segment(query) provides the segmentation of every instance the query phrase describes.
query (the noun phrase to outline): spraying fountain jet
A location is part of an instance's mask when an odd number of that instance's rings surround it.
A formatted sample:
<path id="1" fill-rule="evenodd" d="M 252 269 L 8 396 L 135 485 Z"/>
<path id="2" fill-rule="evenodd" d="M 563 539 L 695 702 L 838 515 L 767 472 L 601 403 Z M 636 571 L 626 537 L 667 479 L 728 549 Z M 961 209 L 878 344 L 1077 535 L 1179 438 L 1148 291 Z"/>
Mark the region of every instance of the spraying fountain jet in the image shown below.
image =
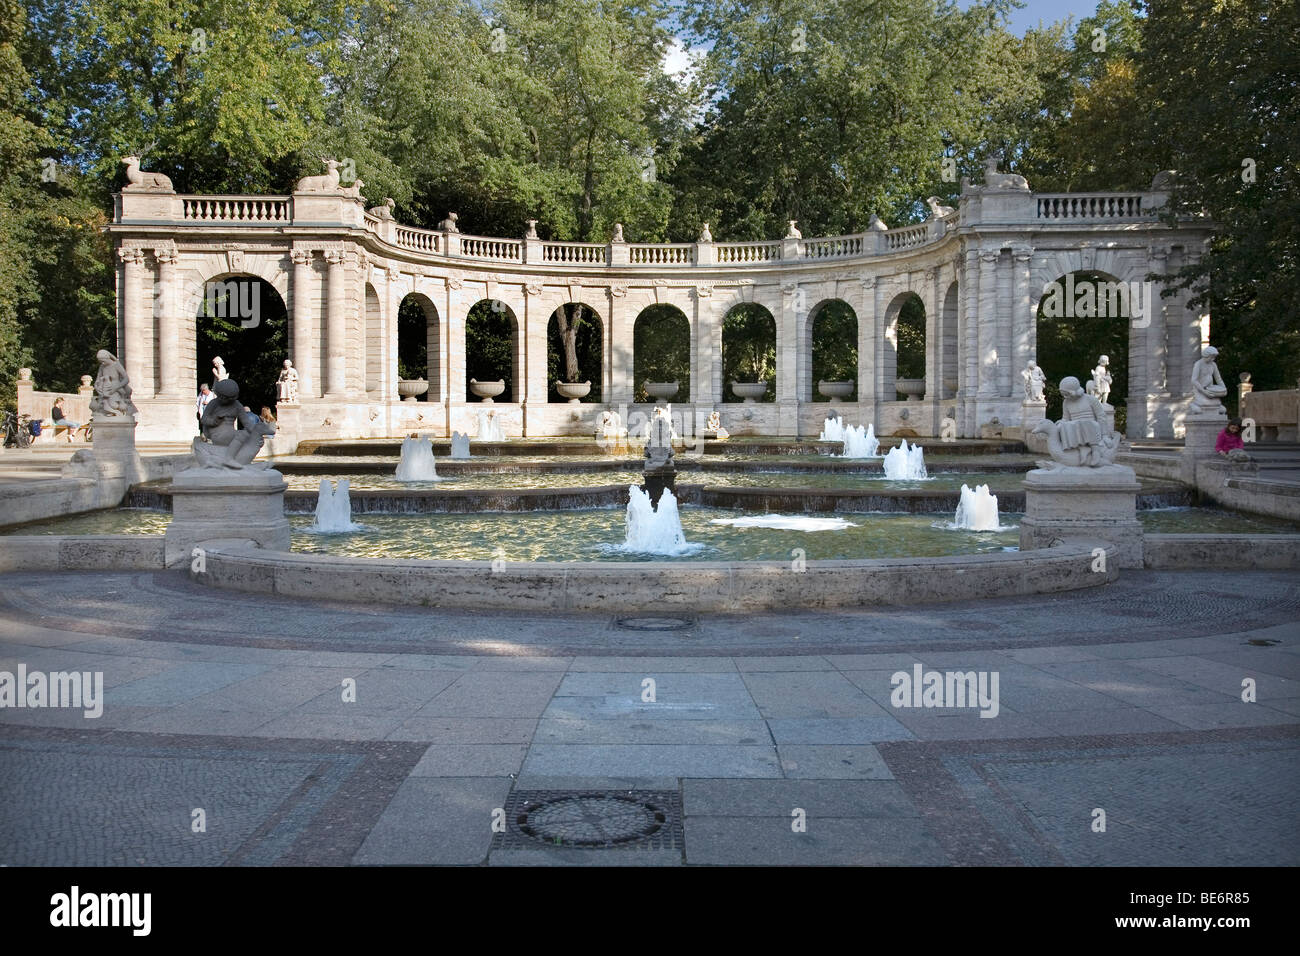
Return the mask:
<path id="1" fill-rule="evenodd" d="M 326 479 L 322 479 L 319 488 L 317 505 L 315 511 L 315 521 L 310 530 L 323 533 L 347 532 L 357 530 L 358 526 L 351 521 L 350 489 L 349 479 L 342 479 L 335 484 Z"/>
<path id="2" fill-rule="evenodd" d="M 395 474 L 396 479 L 403 482 L 414 481 L 439 481 L 433 454 L 431 441 L 427 438 L 412 436 L 403 440 L 401 448 L 401 458 Z"/>

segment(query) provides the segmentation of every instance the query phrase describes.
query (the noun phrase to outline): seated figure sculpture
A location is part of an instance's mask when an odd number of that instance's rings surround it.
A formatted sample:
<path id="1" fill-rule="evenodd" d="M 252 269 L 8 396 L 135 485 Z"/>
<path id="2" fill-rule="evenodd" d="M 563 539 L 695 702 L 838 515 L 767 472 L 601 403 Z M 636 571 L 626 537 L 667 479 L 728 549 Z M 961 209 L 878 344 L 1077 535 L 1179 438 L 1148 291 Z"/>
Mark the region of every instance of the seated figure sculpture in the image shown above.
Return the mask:
<path id="1" fill-rule="evenodd" d="M 1096 397 L 1086 391 L 1075 377 L 1066 377 L 1059 383 L 1063 400 L 1062 417 L 1059 422 L 1042 421 L 1033 429 L 1033 433 L 1045 435 L 1053 462 L 1049 467 L 1098 467 L 1113 464 L 1120 445 L 1120 435 L 1109 428 L 1104 409 Z"/>
<path id="2" fill-rule="evenodd" d="M 1206 346 L 1202 351 L 1202 356 L 1193 366 L 1191 384 L 1193 395 L 1189 410 L 1194 413 L 1221 413 L 1223 409 L 1221 399 L 1228 393 L 1216 363 L 1218 350 L 1211 346 Z"/>
<path id="3" fill-rule="evenodd" d="M 233 469 L 241 469 L 250 465 L 262 446 L 265 438 L 276 433 L 274 424 L 263 421 L 260 416 L 244 408 L 239 399 L 239 386 L 233 379 L 223 379 L 212 389 L 216 397 L 208 404 L 201 419 L 203 437 L 194 439 L 192 447 L 199 468 L 223 467 Z"/>

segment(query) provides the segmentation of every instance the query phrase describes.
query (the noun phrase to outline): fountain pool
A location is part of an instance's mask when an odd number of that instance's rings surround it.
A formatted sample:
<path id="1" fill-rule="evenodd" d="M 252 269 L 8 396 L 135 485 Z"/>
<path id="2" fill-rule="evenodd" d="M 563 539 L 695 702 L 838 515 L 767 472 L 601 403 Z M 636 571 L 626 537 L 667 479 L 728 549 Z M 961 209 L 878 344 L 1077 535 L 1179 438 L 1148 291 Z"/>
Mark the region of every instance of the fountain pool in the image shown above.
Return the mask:
<path id="1" fill-rule="evenodd" d="M 290 515 L 293 551 L 370 557 L 427 558 L 491 561 L 500 546 L 507 561 L 593 561 L 790 560 L 793 549 L 804 549 L 808 560 L 968 554 L 1017 549 L 1019 514 L 1002 513 L 1002 530 L 995 532 L 949 530 L 953 513 L 913 514 L 846 513 L 834 516 L 850 524 L 840 529 L 814 532 L 713 523 L 748 518 L 769 520 L 775 516 L 696 506 L 681 508 L 680 517 L 686 540 L 701 547 L 695 553 L 673 558 L 614 549 L 626 540 L 626 515 L 623 507 L 593 510 L 510 513 L 405 515 L 365 514 L 363 530 L 347 534 L 309 534 L 313 515 Z M 1206 508 L 1171 508 L 1137 511 L 1145 531 L 1152 534 L 1300 534 L 1300 527 L 1290 522 Z M 3 529 L 5 534 L 164 534 L 171 517 L 169 511 L 121 507 Z"/>

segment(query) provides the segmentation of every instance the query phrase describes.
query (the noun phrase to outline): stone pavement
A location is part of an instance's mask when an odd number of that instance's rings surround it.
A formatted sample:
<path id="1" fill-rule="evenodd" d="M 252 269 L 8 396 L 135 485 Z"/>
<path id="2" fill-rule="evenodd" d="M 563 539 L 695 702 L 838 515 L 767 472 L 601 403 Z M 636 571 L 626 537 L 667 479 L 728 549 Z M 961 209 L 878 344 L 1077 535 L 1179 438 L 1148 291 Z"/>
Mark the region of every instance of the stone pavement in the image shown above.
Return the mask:
<path id="1" fill-rule="evenodd" d="M 0 672 L 101 671 L 105 690 L 100 718 L 72 708 L 0 707 L 0 863 L 15 865 L 513 864 L 1294 865 L 1300 861 L 1300 824 L 1291 804 L 1300 776 L 1300 593 L 1294 573 L 1133 573 L 1099 591 L 930 607 L 671 619 L 464 613 L 284 600 L 211 591 L 171 573 L 0 575 Z M 997 675 L 996 717 L 969 706 L 895 707 L 892 675 L 921 669 Z M 629 842 L 597 850 L 579 843 L 625 836 Z M 1243 681 L 1253 682 L 1254 702 L 1243 701 Z"/>

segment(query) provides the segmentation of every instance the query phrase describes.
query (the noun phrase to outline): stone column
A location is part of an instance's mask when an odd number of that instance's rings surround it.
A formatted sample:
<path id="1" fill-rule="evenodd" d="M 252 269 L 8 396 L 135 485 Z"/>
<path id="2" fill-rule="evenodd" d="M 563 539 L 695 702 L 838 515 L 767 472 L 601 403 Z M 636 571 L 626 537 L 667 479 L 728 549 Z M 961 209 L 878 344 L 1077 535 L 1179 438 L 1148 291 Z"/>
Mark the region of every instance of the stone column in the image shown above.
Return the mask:
<path id="1" fill-rule="evenodd" d="M 1153 280 L 1147 286 L 1144 316 L 1130 322 L 1129 390 L 1128 414 L 1129 434 L 1136 437 L 1172 437 L 1172 411 L 1169 407 L 1167 318 L 1166 301 L 1162 295 L 1164 284 Z M 1153 249 L 1148 252 L 1147 272 L 1163 273 L 1167 270 L 1168 249 Z"/>
<path id="2" fill-rule="evenodd" d="M 312 262 L 314 253 L 308 249 L 292 249 L 291 256 L 293 264 L 292 287 L 293 309 L 292 321 L 293 329 L 291 342 L 293 362 L 299 376 L 299 391 L 300 399 L 319 397 L 315 370 L 314 327 L 314 313 L 313 302 L 316 297 L 315 278 Z"/>
<path id="3" fill-rule="evenodd" d="M 959 394 L 961 405 L 960 437 L 977 437 L 974 401 L 977 392 L 979 379 L 978 308 L 979 267 L 978 250 L 968 247 L 965 253 L 965 266 L 959 301 L 959 320 L 961 336 L 959 367 Z"/>
<path id="4" fill-rule="evenodd" d="M 154 250 L 158 265 L 157 312 L 158 320 L 158 360 L 157 395 L 178 400 L 182 393 L 179 369 L 180 355 L 178 321 L 176 309 L 176 271 L 178 256 L 175 247 L 159 247 Z"/>
<path id="5" fill-rule="evenodd" d="M 343 398 L 347 389 L 346 265 L 346 253 L 342 250 L 328 250 L 325 255 L 328 264 L 327 281 L 326 352 L 323 372 L 325 396 L 331 398 Z"/>
<path id="6" fill-rule="evenodd" d="M 447 350 L 448 361 L 447 370 L 447 399 L 451 406 L 467 403 L 466 340 L 466 315 L 468 310 L 463 306 L 461 291 L 464 283 L 458 278 L 453 277 L 446 280 Z"/>
<path id="7" fill-rule="evenodd" d="M 400 306 L 404 295 L 404 289 L 400 269 L 389 266 L 385 271 L 386 287 L 386 309 L 384 334 L 385 352 L 380 399 L 384 401 L 396 401 L 401 398 L 397 390 L 397 382 L 399 375 L 399 351 L 398 330 Z M 436 383 L 430 382 L 431 389 L 436 387 Z"/>
<path id="8" fill-rule="evenodd" d="M 997 396 L 997 376 L 998 348 L 997 269 L 1000 251 L 986 249 L 979 252 L 980 264 L 979 275 L 978 308 L 976 316 L 978 342 L 977 395 L 982 398 Z"/>
<path id="9" fill-rule="evenodd" d="M 148 397 L 149 392 L 145 370 L 150 359 L 145 323 L 153 321 L 151 313 L 146 316 L 145 310 L 150 304 L 144 288 L 144 250 L 137 248 L 118 248 L 118 254 L 124 265 L 123 281 L 121 339 L 118 346 L 122 361 L 136 398 Z"/>
<path id="10" fill-rule="evenodd" d="M 779 405 L 791 405 L 798 401 L 800 323 L 797 311 L 799 289 L 797 284 L 791 283 L 783 286 L 779 313 L 776 317 L 777 325 L 777 357 L 776 400 Z"/>
<path id="11" fill-rule="evenodd" d="M 628 290 L 626 286 L 617 284 L 609 287 L 610 386 L 608 402 L 615 405 L 632 404 L 634 393 L 634 314 L 629 307 Z"/>
<path id="12" fill-rule="evenodd" d="M 872 403 L 874 417 L 874 392 L 878 312 L 877 295 L 878 281 L 873 275 L 860 279 L 860 290 L 855 310 L 858 316 L 858 386 L 857 393 L 859 403 Z"/>
<path id="13" fill-rule="evenodd" d="M 924 374 L 927 389 L 922 398 L 937 401 L 941 392 L 939 381 L 939 357 L 942 338 L 938 313 L 937 276 L 939 271 L 935 268 L 927 268 L 922 272 L 921 297 L 926 316 L 925 325 L 925 335 Z"/>
<path id="14" fill-rule="evenodd" d="M 1032 246 L 1022 244 L 1012 248 L 1012 254 L 1014 265 L 1011 316 L 1012 349 L 1007 357 L 1007 396 L 1014 396 L 1018 384 L 1016 373 L 1027 365 L 1028 360 L 1036 358 L 1036 325 L 1035 304 L 1030 290 Z"/>
<path id="15" fill-rule="evenodd" d="M 712 285 L 699 285 L 694 289 L 695 315 L 692 325 L 695 341 L 690 400 L 695 411 L 694 435 L 701 435 L 704 430 L 708 412 L 712 409 L 717 388 L 716 379 L 721 377 L 720 356 L 713 351 L 714 329 L 716 323 Z M 710 244 L 709 253 L 713 252 Z"/>

